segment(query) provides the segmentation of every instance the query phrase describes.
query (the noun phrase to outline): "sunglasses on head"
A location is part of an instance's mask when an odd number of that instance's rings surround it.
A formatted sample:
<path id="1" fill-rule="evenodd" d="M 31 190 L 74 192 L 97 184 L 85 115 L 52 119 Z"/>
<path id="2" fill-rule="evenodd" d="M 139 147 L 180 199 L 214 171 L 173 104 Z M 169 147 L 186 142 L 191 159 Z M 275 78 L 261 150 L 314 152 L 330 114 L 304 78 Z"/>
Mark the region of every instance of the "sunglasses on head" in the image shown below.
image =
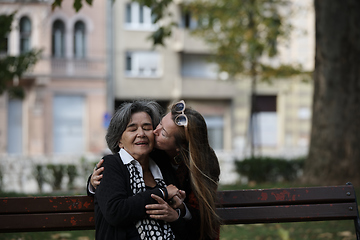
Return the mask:
<path id="1" fill-rule="evenodd" d="M 182 100 L 180 101 L 174 105 L 174 111 L 178 113 L 180 113 L 176 116 L 175 120 L 175 124 L 178 126 L 182 126 L 187 127 L 188 121 L 188 119 L 184 112 L 185 110 L 185 102 Z"/>

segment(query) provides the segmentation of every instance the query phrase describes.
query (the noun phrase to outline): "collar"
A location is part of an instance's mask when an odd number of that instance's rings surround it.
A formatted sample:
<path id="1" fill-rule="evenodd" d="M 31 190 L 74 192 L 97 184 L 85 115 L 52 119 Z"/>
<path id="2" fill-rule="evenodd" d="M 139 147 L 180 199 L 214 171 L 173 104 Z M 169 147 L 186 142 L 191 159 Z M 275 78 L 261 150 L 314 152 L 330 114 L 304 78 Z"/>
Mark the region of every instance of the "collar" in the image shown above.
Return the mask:
<path id="1" fill-rule="evenodd" d="M 140 173 L 141 177 L 143 177 L 143 171 L 141 166 L 139 162 L 130 155 L 125 149 L 121 148 L 119 152 L 120 157 L 123 162 L 124 165 L 126 165 L 130 163 L 134 165 L 138 170 Z M 149 159 L 149 167 L 154 179 L 163 179 L 163 177 L 159 167 L 157 165 L 150 157 Z"/>

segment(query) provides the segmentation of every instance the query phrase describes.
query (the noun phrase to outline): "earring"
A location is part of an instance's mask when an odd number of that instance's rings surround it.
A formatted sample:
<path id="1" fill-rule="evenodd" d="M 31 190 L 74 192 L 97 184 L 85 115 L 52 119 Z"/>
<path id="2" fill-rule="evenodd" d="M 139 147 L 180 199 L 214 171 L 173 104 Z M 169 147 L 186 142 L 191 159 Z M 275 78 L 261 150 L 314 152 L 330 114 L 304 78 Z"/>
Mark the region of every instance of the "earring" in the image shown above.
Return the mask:
<path id="1" fill-rule="evenodd" d="M 175 164 L 178 165 L 182 162 L 182 160 L 180 156 L 180 154 L 176 155 L 173 159 Z"/>

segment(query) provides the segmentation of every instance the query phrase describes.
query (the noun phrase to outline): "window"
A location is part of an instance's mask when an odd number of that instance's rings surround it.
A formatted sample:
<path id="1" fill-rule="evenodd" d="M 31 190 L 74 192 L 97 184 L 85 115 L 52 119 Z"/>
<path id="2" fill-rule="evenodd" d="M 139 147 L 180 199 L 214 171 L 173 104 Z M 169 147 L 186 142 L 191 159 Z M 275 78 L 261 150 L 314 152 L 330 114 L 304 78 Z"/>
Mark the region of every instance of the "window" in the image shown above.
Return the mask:
<path id="1" fill-rule="evenodd" d="M 198 22 L 192 15 L 189 11 L 183 11 L 182 14 L 181 23 L 181 27 L 188 29 L 193 29 L 197 28 L 198 24 Z"/>
<path id="2" fill-rule="evenodd" d="M 85 42 L 86 41 L 85 34 L 85 25 L 82 21 L 78 21 L 75 23 L 74 32 L 74 54 L 75 58 L 85 58 L 85 51 L 86 47 Z"/>
<path id="3" fill-rule="evenodd" d="M 126 71 L 126 75 L 132 77 L 158 77 L 161 75 L 160 66 L 160 57 L 158 53 L 157 52 L 143 51 L 139 51 L 137 52 L 127 52 L 126 57 L 126 65 L 125 67 Z"/>
<path id="4" fill-rule="evenodd" d="M 273 147 L 277 145 L 277 124 L 276 101 L 276 96 L 255 96 L 255 104 L 253 116 L 252 121 L 254 144 L 256 146 L 266 146 Z"/>
<path id="5" fill-rule="evenodd" d="M 5 55 L 7 55 L 9 47 L 8 37 L 7 34 L 4 38 L 0 39 L 0 56 Z"/>
<path id="6" fill-rule="evenodd" d="M 22 111 L 22 101 L 18 99 L 9 99 L 8 104 L 8 112 L 7 121 L 8 125 L 7 140 L 7 152 L 10 154 L 22 154 L 23 152 L 23 146 L 22 142 L 23 138 L 22 131 L 23 131 L 22 120 L 23 116 Z"/>
<path id="7" fill-rule="evenodd" d="M 127 29 L 136 30 L 155 30 L 154 18 L 153 17 L 151 13 L 151 9 L 136 2 L 131 2 L 133 3 L 127 3 L 126 5 L 125 22 L 125 26 Z"/>
<path id="8" fill-rule="evenodd" d="M 208 137 L 210 145 L 213 149 L 218 150 L 223 149 L 224 136 L 224 122 L 223 117 L 219 116 L 204 116 L 207 125 L 208 131 Z"/>
<path id="9" fill-rule="evenodd" d="M 57 58 L 61 58 L 65 57 L 65 26 L 63 22 L 59 20 L 56 20 L 53 25 L 52 34 L 52 53 L 53 57 Z"/>
<path id="10" fill-rule="evenodd" d="M 217 77 L 218 68 L 216 64 L 211 62 L 209 62 L 208 57 L 207 55 L 193 54 L 182 54 L 181 65 L 181 73 L 183 77 L 193 77 L 197 78 L 216 79 Z"/>
<path id="11" fill-rule="evenodd" d="M 30 50 L 31 40 L 30 42 L 31 32 L 31 22 L 29 18 L 27 17 L 22 17 L 20 20 L 20 53 L 22 54 L 27 52 Z"/>
<path id="12" fill-rule="evenodd" d="M 72 95 L 55 95 L 53 102 L 53 135 L 54 153 L 68 154 L 81 153 L 85 151 L 84 144 L 84 122 L 85 110 L 84 97 L 80 96 Z"/>

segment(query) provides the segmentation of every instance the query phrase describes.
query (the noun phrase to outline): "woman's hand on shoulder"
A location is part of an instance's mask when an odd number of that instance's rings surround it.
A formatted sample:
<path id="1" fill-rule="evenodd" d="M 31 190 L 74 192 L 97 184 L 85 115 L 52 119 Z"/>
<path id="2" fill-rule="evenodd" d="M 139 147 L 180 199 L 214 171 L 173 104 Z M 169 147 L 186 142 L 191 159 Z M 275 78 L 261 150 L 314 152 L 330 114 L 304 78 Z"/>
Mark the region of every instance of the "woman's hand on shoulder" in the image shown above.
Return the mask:
<path id="1" fill-rule="evenodd" d="M 104 161 L 102 158 L 96 165 L 93 171 L 93 173 L 90 180 L 91 185 L 96 189 L 100 184 L 100 182 L 103 176 L 101 173 L 104 171 L 104 167 L 101 167 Z"/>

